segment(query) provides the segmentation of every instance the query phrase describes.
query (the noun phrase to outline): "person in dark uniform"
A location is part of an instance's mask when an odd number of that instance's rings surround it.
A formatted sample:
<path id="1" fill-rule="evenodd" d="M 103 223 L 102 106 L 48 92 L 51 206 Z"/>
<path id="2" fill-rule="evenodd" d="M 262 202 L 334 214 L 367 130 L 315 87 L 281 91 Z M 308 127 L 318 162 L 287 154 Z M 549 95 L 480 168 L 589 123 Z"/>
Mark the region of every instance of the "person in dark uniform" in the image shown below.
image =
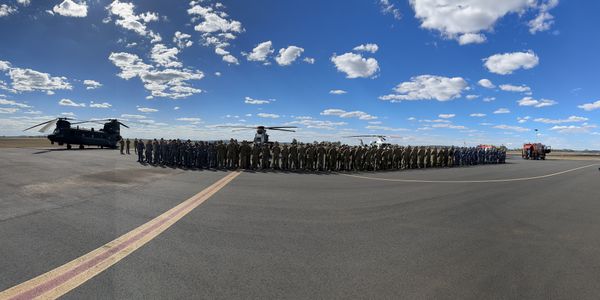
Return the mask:
<path id="1" fill-rule="evenodd" d="M 138 156 L 138 162 L 143 163 L 144 161 L 144 154 L 143 156 L 145 146 L 142 140 L 141 140 L 137 142 L 137 147 L 136 149 Z M 137 141 L 137 139 L 135 140 Z"/>
<path id="2" fill-rule="evenodd" d="M 131 143 L 129 139 L 126 139 L 126 154 L 128 154 L 129 156 L 130 152 L 130 145 Z"/>

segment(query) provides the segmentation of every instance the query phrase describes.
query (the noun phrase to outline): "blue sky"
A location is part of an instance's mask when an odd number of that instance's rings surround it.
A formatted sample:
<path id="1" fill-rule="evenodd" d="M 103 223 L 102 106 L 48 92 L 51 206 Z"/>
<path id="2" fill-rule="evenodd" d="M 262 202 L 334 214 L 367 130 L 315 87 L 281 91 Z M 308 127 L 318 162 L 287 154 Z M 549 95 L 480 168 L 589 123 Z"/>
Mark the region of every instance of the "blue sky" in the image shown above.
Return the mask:
<path id="1" fill-rule="evenodd" d="M 542 141 L 557 148 L 600 149 L 600 87 L 598 83 L 600 63 L 599 19 L 594 15 L 600 8 L 596 1 L 517 0 L 481 0 L 249 1 L 54 1 L 2 0 L 0 10 L 0 135 L 20 135 L 25 127 L 59 116 L 73 116 L 79 119 L 117 117 L 132 127 L 123 131 L 124 136 L 208 139 L 252 139 L 252 132 L 231 132 L 216 125 L 298 125 L 298 133 L 270 133 L 273 140 L 340 140 L 349 144 L 358 142 L 341 136 L 357 134 L 382 134 L 396 136 L 392 141 L 401 144 L 502 144 L 514 148 L 527 141 Z"/>

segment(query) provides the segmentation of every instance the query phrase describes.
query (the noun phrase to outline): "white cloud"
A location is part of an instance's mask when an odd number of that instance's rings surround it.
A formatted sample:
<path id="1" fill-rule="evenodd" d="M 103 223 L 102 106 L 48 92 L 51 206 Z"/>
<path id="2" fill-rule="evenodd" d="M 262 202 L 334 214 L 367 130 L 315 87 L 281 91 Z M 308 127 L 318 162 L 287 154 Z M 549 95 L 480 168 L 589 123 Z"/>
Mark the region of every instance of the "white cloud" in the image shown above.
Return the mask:
<path id="1" fill-rule="evenodd" d="M 394 88 L 396 94 L 391 94 L 379 97 L 381 100 L 385 100 L 393 102 L 398 102 L 404 100 L 429 100 L 434 99 L 440 101 L 447 101 L 461 96 L 462 91 L 467 88 L 467 83 L 462 77 L 451 77 L 453 78 L 431 75 L 421 75 L 416 77 L 412 77 L 410 81 L 401 83 Z"/>
<path id="2" fill-rule="evenodd" d="M 520 132 L 525 132 L 530 131 L 530 129 L 518 126 L 502 125 L 495 125 L 497 126 L 493 126 L 493 128 L 507 130 L 515 131 Z"/>
<path id="3" fill-rule="evenodd" d="M 120 2 L 119 0 L 114 0 L 110 5 L 106 7 L 110 16 L 116 16 L 115 24 L 125 29 L 133 31 L 142 36 L 151 38 L 151 42 L 160 42 L 162 39 L 159 34 L 147 29 L 147 23 L 158 20 L 158 14 L 153 12 L 147 12 L 135 15 L 134 10 L 135 7 L 133 3 Z"/>
<path id="4" fill-rule="evenodd" d="M 534 119 L 535 122 L 539 122 L 549 124 L 553 124 L 572 123 L 583 122 L 588 121 L 588 118 L 584 117 L 576 116 L 571 116 L 566 119 L 558 119 L 538 118 Z"/>
<path id="5" fill-rule="evenodd" d="M 101 87 L 102 85 L 102 84 L 96 81 L 92 80 L 84 80 L 83 84 L 85 85 L 87 90 L 95 89 Z"/>
<path id="6" fill-rule="evenodd" d="M 344 90 L 337 89 L 335 90 L 331 90 L 330 89 L 329 94 L 339 95 L 348 93 Z"/>
<path id="7" fill-rule="evenodd" d="M 334 54 L 331 58 L 331 60 L 335 65 L 338 71 L 343 72 L 347 75 L 346 77 L 351 79 L 356 78 L 367 78 L 372 77 L 379 71 L 379 66 L 377 60 L 373 58 L 363 58 L 360 54 L 350 53 L 346 53 L 339 56 Z"/>
<path id="8" fill-rule="evenodd" d="M 506 114 L 510 113 L 510 110 L 506 108 L 500 108 L 498 109 L 492 113 L 496 114 Z"/>
<path id="9" fill-rule="evenodd" d="M 144 113 L 149 113 L 158 112 L 158 109 L 143 107 L 138 107 L 137 110 Z"/>
<path id="10" fill-rule="evenodd" d="M 18 11 L 16 7 L 13 7 L 6 4 L 0 4 L 0 17 L 5 17 Z"/>
<path id="11" fill-rule="evenodd" d="M 473 100 L 478 98 L 479 96 L 480 95 L 476 95 L 470 94 L 471 95 L 467 95 L 465 98 L 469 100 Z"/>
<path id="12" fill-rule="evenodd" d="M 256 114 L 258 117 L 265 118 L 270 118 L 275 119 L 280 117 L 280 116 L 276 114 L 266 113 L 260 113 Z"/>
<path id="13" fill-rule="evenodd" d="M 258 61 L 262 62 L 266 61 L 269 56 L 275 51 L 272 47 L 272 42 L 270 41 L 266 41 L 259 44 L 253 49 L 251 53 L 247 54 L 247 60 L 250 61 Z"/>
<path id="14" fill-rule="evenodd" d="M 64 112 L 60 114 L 63 116 L 72 117 L 73 117 L 77 116 L 72 112 Z"/>
<path id="15" fill-rule="evenodd" d="M 530 119 L 532 118 L 530 116 L 526 116 L 524 117 L 517 117 L 518 123 L 522 123 L 521 124 L 525 123 Z"/>
<path id="16" fill-rule="evenodd" d="M 29 105 L 12 100 L 2 99 L 0 99 L 0 105 L 5 105 L 16 106 L 22 108 L 32 108 Z"/>
<path id="17" fill-rule="evenodd" d="M 489 57 L 484 59 L 484 65 L 490 72 L 503 75 L 511 74 L 515 71 L 519 69 L 531 69 L 539 64 L 539 59 L 537 55 L 531 50 L 525 52 L 515 52 L 511 53 L 495 54 Z"/>
<path id="18" fill-rule="evenodd" d="M 358 51 L 374 53 L 378 51 L 379 48 L 377 44 L 371 43 L 367 43 L 369 44 L 362 44 L 352 49 L 355 51 Z"/>
<path id="19" fill-rule="evenodd" d="M 7 61 L 4 61 L 0 60 L 0 71 L 2 71 L 9 70 L 11 67 L 11 63 Z"/>
<path id="20" fill-rule="evenodd" d="M 124 52 L 110 53 L 109 59 L 114 65 L 121 69 L 121 72 L 117 75 L 124 79 L 130 79 L 138 76 L 143 83 L 146 90 L 151 92 L 150 98 L 155 97 L 165 97 L 175 99 L 184 98 L 202 92 L 202 90 L 189 86 L 188 81 L 201 79 L 205 76 L 201 71 L 197 71 L 188 69 L 177 69 L 169 68 L 161 70 L 157 70 L 151 65 L 146 64 L 137 55 Z"/>
<path id="21" fill-rule="evenodd" d="M 401 131 L 409 131 L 408 129 L 404 128 L 395 128 L 386 126 L 374 125 L 369 125 L 364 128 L 371 130 L 390 131 L 396 132 Z"/>
<path id="22" fill-rule="evenodd" d="M 77 103 L 69 99 L 63 98 L 57 103 L 62 106 L 80 107 L 84 107 L 87 105 L 84 103 Z"/>
<path id="23" fill-rule="evenodd" d="M 361 111 L 347 111 L 340 109 L 327 109 L 320 113 L 321 115 L 330 116 L 337 116 L 343 118 L 357 118 L 361 120 L 374 120 L 379 118 L 371 115 Z"/>
<path id="24" fill-rule="evenodd" d="M 218 77 L 220 77 L 222 75 L 221 72 L 215 72 L 214 75 Z"/>
<path id="25" fill-rule="evenodd" d="M 557 103 L 556 101 L 547 99 L 536 100 L 531 97 L 525 97 L 521 99 L 516 102 L 521 106 L 532 106 L 538 108 L 556 105 Z"/>
<path id="26" fill-rule="evenodd" d="M 448 119 L 453 118 L 457 115 L 453 114 L 439 114 L 438 117 L 444 119 Z"/>
<path id="27" fill-rule="evenodd" d="M 301 125 L 306 127 L 307 128 L 321 129 L 330 130 L 334 130 L 338 127 L 347 125 L 347 123 L 345 122 L 337 122 L 317 120 L 313 119 L 309 117 L 300 117 L 295 121 L 289 122 L 284 125 Z"/>
<path id="28" fill-rule="evenodd" d="M 559 0 L 549 0 L 544 2 L 540 6 L 540 11 L 536 18 L 535 18 L 528 23 L 530 33 L 533 34 L 550 29 L 550 28 L 554 22 L 554 18 L 548 11 L 558 5 Z"/>
<path id="29" fill-rule="evenodd" d="M 463 34 L 458 37 L 458 41 L 460 45 L 475 44 L 485 43 L 486 39 L 485 35 L 481 34 L 470 33 L 466 33 L 464 34 Z"/>
<path id="30" fill-rule="evenodd" d="M 222 4 L 218 2 L 214 4 L 206 4 L 206 6 L 201 6 L 199 1 L 190 1 L 191 8 L 187 9 L 188 14 L 192 16 L 192 23 L 201 21 L 194 26 L 194 30 L 200 32 L 204 46 L 214 46 L 212 47 L 223 49 L 230 45 L 230 41 L 236 39 L 238 34 L 244 31 L 242 24 L 238 21 L 231 19 L 228 14 L 220 9 L 224 8 Z M 228 52 L 221 54 L 223 61 L 232 64 L 239 64 L 238 59 Z"/>
<path id="31" fill-rule="evenodd" d="M 379 4 L 381 9 L 382 14 L 391 14 L 396 20 L 400 20 L 402 16 L 400 10 L 394 6 L 396 5 L 390 2 L 395 0 L 379 0 Z"/>
<path id="32" fill-rule="evenodd" d="M 585 124 L 581 126 L 569 125 L 570 126 L 558 125 L 554 126 L 550 129 L 561 133 L 586 133 L 590 131 L 592 129 L 597 127 L 594 125 L 587 125 Z"/>
<path id="33" fill-rule="evenodd" d="M 179 49 L 183 49 L 189 47 L 193 45 L 193 43 L 190 39 L 191 35 L 177 31 L 176 31 L 173 38 L 173 43 L 175 43 Z"/>
<path id="34" fill-rule="evenodd" d="M 23 6 L 29 6 L 31 2 L 31 0 L 17 0 L 17 3 Z"/>
<path id="35" fill-rule="evenodd" d="M 175 119 L 178 121 L 189 122 L 201 122 L 201 118 L 191 117 L 181 117 L 183 118 L 179 118 Z"/>
<path id="36" fill-rule="evenodd" d="M 180 67 L 183 65 L 178 61 L 177 54 L 179 53 L 179 49 L 175 47 L 171 48 L 167 48 L 164 44 L 155 44 L 151 51 L 151 59 L 156 63 L 161 66 L 166 67 Z"/>
<path id="37" fill-rule="evenodd" d="M 515 92 L 530 92 L 531 90 L 531 88 L 525 85 L 515 86 L 517 85 L 506 84 L 502 84 L 504 85 L 500 85 L 500 89 L 504 91 Z"/>
<path id="38" fill-rule="evenodd" d="M 488 79 L 482 79 L 478 81 L 478 84 L 483 87 L 491 89 L 491 88 L 495 88 L 495 85 Z"/>
<path id="39" fill-rule="evenodd" d="M 30 110 L 22 113 L 27 114 L 38 115 L 42 114 L 42 111 L 36 111 Z"/>
<path id="40" fill-rule="evenodd" d="M 138 119 L 146 119 L 146 116 L 142 115 L 128 114 L 123 114 L 122 113 L 121 118 Z"/>
<path id="41" fill-rule="evenodd" d="M 10 107 L 8 108 L 0 107 L 0 113 L 3 114 L 12 114 L 20 110 L 19 108 L 10 108 Z"/>
<path id="42" fill-rule="evenodd" d="M 487 115 L 483 113 L 474 113 L 469 115 L 472 117 L 484 117 Z"/>
<path id="43" fill-rule="evenodd" d="M 0 89 L 8 90 L 12 92 L 33 91 L 44 91 L 46 92 L 61 89 L 72 89 L 72 86 L 68 82 L 66 77 L 54 77 L 49 74 L 29 69 L 25 69 L 12 67 L 10 63 L 6 61 L 0 61 L 0 71 L 7 71 L 7 75 L 11 78 L 11 84 L 12 88 L 10 88 L 0 80 Z"/>
<path id="44" fill-rule="evenodd" d="M 487 102 L 491 102 L 497 99 L 494 97 L 486 97 L 482 99 L 484 100 L 482 101 Z"/>
<path id="45" fill-rule="evenodd" d="M 493 31 L 496 22 L 508 14 L 514 13 L 521 15 L 525 10 L 532 9 L 544 10 L 536 5 L 538 1 L 526 0 L 506 0 L 502 1 L 494 0 L 455 0 L 451 1 L 443 0 L 409 0 L 410 3 L 415 13 L 415 17 L 421 21 L 421 27 L 426 29 L 438 31 L 445 38 L 456 39 L 463 44 L 468 41 L 482 42 L 485 37 L 481 32 L 488 31 Z"/>
<path id="46" fill-rule="evenodd" d="M 233 64 L 238 65 L 239 63 L 238 59 L 234 56 L 230 54 L 227 54 L 222 56 L 222 60 L 230 64 Z"/>
<path id="47" fill-rule="evenodd" d="M 257 105 L 268 104 L 276 100 L 272 99 L 264 100 L 258 99 L 254 99 L 250 97 L 245 97 L 244 103 L 248 104 Z"/>
<path id="48" fill-rule="evenodd" d="M 600 109 L 600 100 L 599 100 L 592 103 L 588 103 L 580 105 L 577 107 L 583 109 L 587 111 L 591 111 L 593 110 Z"/>
<path id="49" fill-rule="evenodd" d="M 73 17 L 87 17 L 87 11 L 88 7 L 85 1 L 77 2 L 70 0 L 64 0 L 63 2 L 53 7 L 52 11 L 57 14 L 64 16 Z"/>
<path id="50" fill-rule="evenodd" d="M 306 57 L 302 60 L 305 62 L 309 64 L 314 64 L 316 60 L 314 58 Z"/>
<path id="51" fill-rule="evenodd" d="M 293 46 L 289 46 L 286 48 L 282 48 L 279 50 L 279 54 L 275 59 L 277 63 L 281 66 L 287 66 L 291 64 L 303 53 L 304 49 L 296 46 L 291 45 Z"/>
<path id="52" fill-rule="evenodd" d="M 173 106 L 173 110 L 178 110 L 181 108 L 179 106 L 175 106 L 174 108 Z"/>
<path id="53" fill-rule="evenodd" d="M 111 104 L 106 102 L 100 103 L 95 103 L 92 101 L 91 100 L 89 107 L 94 108 L 102 108 L 104 109 L 112 107 L 112 105 Z"/>
<path id="54" fill-rule="evenodd" d="M 468 129 L 467 127 L 460 125 L 456 125 L 449 123 L 438 123 L 431 125 L 431 128 L 444 128 L 453 129 L 457 129 L 461 130 Z"/>

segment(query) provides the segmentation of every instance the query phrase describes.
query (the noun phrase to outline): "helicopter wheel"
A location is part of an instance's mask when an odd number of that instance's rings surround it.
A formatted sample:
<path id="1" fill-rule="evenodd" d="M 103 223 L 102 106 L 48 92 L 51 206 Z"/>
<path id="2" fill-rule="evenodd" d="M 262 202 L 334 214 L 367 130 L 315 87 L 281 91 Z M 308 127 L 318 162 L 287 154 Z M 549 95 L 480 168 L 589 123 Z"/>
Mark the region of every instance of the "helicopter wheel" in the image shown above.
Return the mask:
<path id="1" fill-rule="evenodd" d="M 69 151 L 72 147 L 70 144 L 67 144 L 67 148 Z"/>
<path id="2" fill-rule="evenodd" d="M 83 145 L 79 145 L 79 149 L 84 149 L 84 146 Z"/>

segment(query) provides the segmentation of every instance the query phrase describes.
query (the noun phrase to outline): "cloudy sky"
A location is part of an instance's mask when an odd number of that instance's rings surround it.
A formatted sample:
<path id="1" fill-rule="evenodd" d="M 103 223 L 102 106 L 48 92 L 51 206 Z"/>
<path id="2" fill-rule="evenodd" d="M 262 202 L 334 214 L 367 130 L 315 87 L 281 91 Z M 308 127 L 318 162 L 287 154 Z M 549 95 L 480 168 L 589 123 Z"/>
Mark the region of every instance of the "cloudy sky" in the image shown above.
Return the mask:
<path id="1" fill-rule="evenodd" d="M 21 135 L 23 128 L 61 115 L 82 119 L 116 117 L 132 127 L 123 131 L 124 136 L 208 139 L 236 138 L 252 139 L 253 132 L 231 132 L 216 125 L 298 125 L 298 133 L 270 133 L 273 140 L 341 140 L 352 144 L 357 141 L 341 137 L 354 134 L 384 134 L 396 137 L 391 141 L 402 144 L 501 144 L 516 147 L 526 141 L 542 141 L 557 148 L 600 149 L 600 74 L 599 1 L 519 0 L 418 0 L 292 1 L 265 0 L 247 1 L 76 1 L 0 0 L 0 135 Z"/>

